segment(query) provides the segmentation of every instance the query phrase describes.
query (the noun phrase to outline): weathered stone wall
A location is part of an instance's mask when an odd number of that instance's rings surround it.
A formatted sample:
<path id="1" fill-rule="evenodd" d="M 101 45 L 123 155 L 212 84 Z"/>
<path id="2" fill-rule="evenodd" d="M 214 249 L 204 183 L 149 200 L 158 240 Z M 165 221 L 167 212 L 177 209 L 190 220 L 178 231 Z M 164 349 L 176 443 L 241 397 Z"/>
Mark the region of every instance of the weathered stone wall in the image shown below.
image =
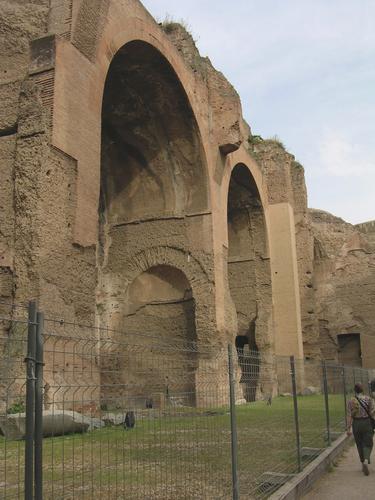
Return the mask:
<path id="1" fill-rule="evenodd" d="M 315 302 L 316 298 L 314 292 L 313 283 L 314 253 L 312 229 L 307 206 L 307 194 L 303 167 L 299 163 L 292 161 L 290 165 L 292 178 L 292 183 L 294 203 L 295 226 L 296 232 L 296 244 L 298 263 L 298 270 L 301 305 L 301 315 L 302 331 L 304 346 L 304 356 L 310 358 L 320 357 L 319 334 L 318 325 L 315 312 L 316 306 Z"/>
<path id="2" fill-rule="evenodd" d="M 375 320 L 375 314 L 371 305 L 374 301 L 375 272 L 374 268 L 375 222 L 370 222 L 353 226 L 336 217 L 321 211 L 312 211 L 307 209 L 307 195 L 303 167 L 295 161 L 293 156 L 287 153 L 277 140 L 266 141 L 256 137 L 249 142 L 252 153 L 260 164 L 267 178 L 267 185 L 270 199 L 275 202 L 287 200 L 292 204 L 294 214 L 299 284 L 301 307 L 301 322 L 305 357 L 341 360 L 337 335 L 356 333 L 360 334 L 363 366 L 374 366 L 374 345 L 375 339 L 372 325 Z M 290 177 L 286 174 L 289 167 Z"/>
<path id="3" fill-rule="evenodd" d="M 15 215 L 16 205 L 15 200 L 16 190 L 15 179 L 18 175 L 16 159 L 17 155 L 17 132 L 19 124 L 19 110 L 21 85 L 28 72 L 29 56 L 29 44 L 31 39 L 41 36 L 45 31 L 48 12 L 48 0 L 36 2 L 17 2 L 0 1 L 0 98 L 2 103 L 0 113 L 0 154 L 1 168 L 0 193 L 0 298 L 8 298 L 13 296 L 13 288 L 15 248 L 14 230 L 16 214 Z"/>
<path id="4" fill-rule="evenodd" d="M 194 337 L 204 346 L 218 347 L 233 341 L 240 332 L 247 331 L 265 359 L 270 360 L 274 352 L 302 355 L 300 296 L 302 292 L 305 335 L 313 336 L 314 326 L 310 320 L 311 308 L 309 240 L 302 169 L 276 141 L 256 142 L 242 116 L 240 98 L 225 77 L 214 69 L 209 60 L 200 56 L 190 35 L 178 24 L 157 25 L 138 0 L 25 0 L 1 2 L 0 97 L 4 104 L 0 112 L 0 298 L 22 302 L 35 297 L 47 315 L 64 317 L 74 322 L 139 332 L 148 324 L 162 336 L 170 329 L 170 339 L 178 338 L 177 331 L 188 340 Z M 156 297 L 142 309 L 146 316 L 128 313 L 129 290 L 139 277 L 161 266 L 179 271 L 181 282 L 190 284 L 191 298 L 167 305 Z M 245 249 L 236 254 L 227 213 L 231 176 L 239 164 L 247 173 L 250 189 L 245 190 L 242 209 L 241 232 Z M 271 373 L 262 378 L 272 382 Z M 200 374 L 199 362 L 194 372 Z"/>
<path id="5" fill-rule="evenodd" d="M 284 355 L 294 354 L 298 358 L 303 356 L 301 310 L 301 295 L 304 291 L 304 284 L 301 288 L 301 276 L 304 276 L 306 270 L 303 265 L 305 257 L 299 252 L 304 245 L 305 234 L 298 229 L 302 222 L 303 228 L 303 214 L 306 209 L 305 185 L 302 177 L 294 174 L 300 169 L 293 156 L 286 151 L 284 146 L 277 139 L 264 140 L 256 136 L 248 138 L 247 145 L 248 149 L 259 165 L 267 184 L 268 214 L 267 218 L 271 268 L 274 326 L 275 352 Z M 296 311 L 296 315 L 289 316 L 291 310 Z"/>
<path id="6" fill-rule="evenodd" d="M 311 209 L 310 213 L 311 227 L 314 240 L 314 271 L 313 278 L 316 308 L 316 318 L 319 323 L 319 344 L 323 358 L 338 360 L 340 356 L 337 335 L 359 334 L 363 367 L 373 367 L 375 358 L 375 334 L 374 330 L 375 316 L 375 311 L 373 306 L 375 298 L 375 246 L 372 237 L 373 223 L 354 226 L 326 212 Z"/>

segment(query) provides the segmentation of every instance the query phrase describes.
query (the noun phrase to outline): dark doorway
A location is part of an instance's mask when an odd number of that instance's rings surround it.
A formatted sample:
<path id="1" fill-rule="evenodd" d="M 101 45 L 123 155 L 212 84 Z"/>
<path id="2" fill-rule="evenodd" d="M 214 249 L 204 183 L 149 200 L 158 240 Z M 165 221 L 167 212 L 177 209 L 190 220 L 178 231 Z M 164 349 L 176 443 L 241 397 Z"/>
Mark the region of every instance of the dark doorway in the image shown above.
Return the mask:
<path id="1" fill-rule="evenodd" d="M 241 369 L 241 374 L 240 383 L 242 387 L 244 397 L 247 402 L 251 402 L 256 400 L 256 392 L 259 380 L 260 362 L 258 350 L 250 331 L 250 336 L 240 335 L 236 336 L 235 344 L 238 358 L 238 362 Z"/>
<path id="2" fill-rule="evenodd" d="M 339 363 L 343 365 L 353 366 L 358 367 L 362 367 L 361 345 L 360 340 L 360 334 L 356 333 L 352 333 L 348 334 L 339 334 L 337 337 L 339 350 L 338 351 Z"/>
<path id="3" fill-rule="evenodd" d="M 238 329 L 235 342 L 241 374 L 241 385 L 246 402 L 255 401 L 259 377 L 260 359 L 255 338 L 259 338 L 260 330 L 256 331 L 261 324 L 258 317 L 258 312 L 264 308 L 264 294 L 259 294 L 259 289 L 265 282 L 267 272 L 264 268 L 264 256 L 266 252 L 266 229 L 263 209 L 260 197 L 255 181 L 247 167 L 239 163 L 232 171 L 228 194 L 227 220 L 228 224 L 228 282 L 230 294 L 236 308 Z"/>

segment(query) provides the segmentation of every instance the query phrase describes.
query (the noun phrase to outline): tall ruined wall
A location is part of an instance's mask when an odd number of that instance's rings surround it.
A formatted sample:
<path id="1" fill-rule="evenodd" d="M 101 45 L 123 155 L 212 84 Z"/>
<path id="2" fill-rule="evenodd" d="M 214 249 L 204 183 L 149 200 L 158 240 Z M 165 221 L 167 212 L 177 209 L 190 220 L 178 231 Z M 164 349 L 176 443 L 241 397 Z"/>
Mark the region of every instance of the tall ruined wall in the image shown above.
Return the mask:
<path id="1" fill-rule="evenodd" d="M 364 363 L 368 363 L 373 351 L 372 336 L 374 285 L 374 223 L 354 227 L 319 211 L 308 212 L 304 170 L 277 140 L 263 140 L 253 136 L 242 116 L 240 98 L 233 87 L 208 59 L 201 57 L 190 34 L 176 22 L 157 25 L 138 0 L 1 0 L 0 5 L 0 163 L 0 299 L 23 301 L 35 296 L 45 310 L 80 322 L 122 325 L 134 323 L 134 317 L 118 316 L 132 282 L 151 268 L 168 265 L 181 271 L 190 284 L 198 338 L 215 343 L 234 339 L 237 334 L 251 330 L 253 340 L 267 355 L 276 352 L 303 354 L 298 340 L 302 330 L 305 356 L 337 358 L 337 334 L 360 333 Z M 257 191 L 246 191 L 240 223 L 228 223 L 228 191 L 236 165 L 245 165 Z M 115 46 L 123 24 L 131 37 L 148 39 L 144 45 Z M 183 298 L 166 323 L 175 313 L 182 325 L 191 324 L 192 314 Z M 109 69 L 102 60 L 111 63 L 117 51 L 124 57 L 107 85 L 104 81 Z M 232 243 L 239 236 L 247 248 L 237 252 Z M 113 98 L 104 99 L 104 115 L 100 115 L 103 91 Z M 170 311 L 175 307 L 160 302 L 160 310 Z M 158 48 L 152 52 L 149 48 L 154 42 Z"/>
<path id="2" fill-rule="evenodd" d="M 19 202 L 20 191 L 16 191 L 16 182 L 20 174 L 20 170 L 16 161 L 17 155 L 17 133 L 19 126 L 19 108 L 21 104 L 21 85 L 28 73 L 29 53 L 29 41 L 45 33 L 48 14 L 48 0 L 33 3 L 1 1 L 0 6 L 0 87 L 0 156 L 1 168 L 0 191 L 0 299 L 12 297 L 13 291 L 14 264 L 15 254 L 15 238 L 16 208 Z M 26 141 L 28 132 L 24 129 L 22 141 Z M 30 178 L 29 185 L 33 182 Z"/>
<path id="3" fill-rule="evenodd" d="M 374 307 L 375 297 L 375 243 L 373 235 L 374 222 L 356 226 L 351 225 L 328 213 L 317 210 L 310 210 L 311 227 L 314 240 L 314 285 L 316 305 L 316 318 L 319 323 L 319 343 L 323 358 L 339 360 L 340 356 L 340 348 L 337 335 L 359 334 L 362 360 L 363 366 L 372 367 L 375 361 L 375 311 Z"/>
<path id="4" fill-rule="evenodd" d="M 1 29 L 0 62 L 0 163 L 0 298 L 20 302 L 36 297 L 47 316 L 62 316 L 76 323 L 93 324 L 140 334 L 146 329 L 170 341 L 180 336 L 217 347 L 246 333 L 252 346 L 257 346 L 266 360 L 275 354 L 275 330 L 280 353 L 301 355 L 298 274 L 309 275 L 305 256 L 297 261 L 296 252 L 306 232 L 303 177 L 297 164 L 274 140 L 257 144 L 242 116 L 240 99 L 234 88 L 207 58 L 201 58 L 188 31 L 176 23 L 157 24 L 138 0 L 8 0 L 0 2 Z M 150 288 L 156 269 L 165 284 L 189 292 L 165 298 L 155 294 L 136 311 L 128 309 L 130 288 L 134 282 Z M 228 212 L 228 193 L 238 165 L 247 175 L 241 208 L 234 193 Z M 230 233 L 233 227 L 247 247 L 237 254 Z M 229 211 L 241 210 L 240 231 L 234 222 L 228 231 Z M 300 230 L 295 234 L 295 218 Z"/>
<path id="5" fill-rule="evenodd" d="M 375 319 L 375 310 L 373 306 L 375 297 L 375 269 L 374 265 L 375 235 L 375 222 L 370 222 L 354 226 L 326 212 L 308 209 L 304 170 L 277 140 L 263 140 L 255 136 L 249 140 L 249 148 L 266 175 L 269 196 L 274 202 L 286 200 L 293 206 L 301 312 L 301 324 L 304 347 L 304 356 L 308 358 L 323 358 L 356 363 L 349 349 L 356 350 L 352 338 L 348 336 L 341 347 L 337 336 L 356 334 L 360 335 L 362 362 L 364 366 L 375 366 L 375 332 L 373 326 Z"/>
<path id="6" fill-rule="evenodd" d="M 297 358 L 303 355 L 302 343 L 305 323 L 303 315 L 304 308 L 310 309 L 304 299 L 301 304 L 301 299 L 306 297 L 306 289 L 309 283 L 309 256 L 305 240 L 308 235 L 305 213 L 307 209 L 306 188 L 304 181 L 303 169 L 295 160 L 294 156 L 287 152 L 283 144 L 277 139 L 264 140 L 258 136 L 250 136 L 247 142 L 249 151 L 259 165 L 267 184 L 267 191 L 270 229 L 269 237 L 271 252 L 272 274 L 272 297 L 274 316 L 274 335 L 276 352 L 289 356 L 292 352 Z M 288 316 L 293 308 L 296 312 L 295 323 L 290 321 Z M 286 298 L 285 304 L 279 301 L 282 296 Z"/>
<path id="7" fill-rule="evenodd" d="M 65 33 L 70 13 L 71 1 L 37 0 L 27 2 L 21 1 L 1 1 L 0 6 L 0 68 L 0 99 L 2 103 L 0 114 L 0 156 L 1 160 L 0 217 L 0 298 L 16 298 L 19 302 L 33 298 L 42 298 L 46 310 L 55 311 L 79 321 L 88 320 L 93 321 L 92 291 L 95 286 L 95 249 L 83 249 L 72 246 L 76 180 L 76 161 L 50 145 L 51 110 L 50 106 L 53 95 L 53 72 L 48 68 L 42 73 L 38 67 L 30 68 L 30 62 L 33 58 L 32 42 L 52 32 Z"/>
<path id="8" fill-rule="evenodd" d="M 290 166 L 291 170 L 294 205 L 296 240 L 296 245 L 298 264 L 299 285 L 301 305 L 301 319 L 304 348 L 304 356 L 315 358 L 320 356 L 319 334 L 318 323 L 316 315 L 316 299 L 313 286 L 314 254 L 313 236 L 310 217 L 307 205 L 307 199 L 308 199 L 303 168 L 298 162 L 292 161 Z"/>

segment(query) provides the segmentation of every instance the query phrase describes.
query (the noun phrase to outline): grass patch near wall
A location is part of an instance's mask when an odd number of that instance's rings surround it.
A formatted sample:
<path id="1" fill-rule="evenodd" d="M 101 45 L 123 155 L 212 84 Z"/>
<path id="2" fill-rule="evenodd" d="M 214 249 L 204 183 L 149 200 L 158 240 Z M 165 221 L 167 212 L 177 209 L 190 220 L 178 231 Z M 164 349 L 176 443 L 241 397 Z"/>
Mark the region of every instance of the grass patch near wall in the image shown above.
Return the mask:
<path id="1" fill-rule="evenodd" d="M 138 418 L 134 430 L 125 430 L 121 427 L 107 427 L 84 434 L 76 434 L 44 439 L 44 498 L 70 498 L 74 494 L 74 498 L 158 498 L 162 499 L 195 498 L 231 498 L 231 442 L 229 409 L 225 407 L 209 411 L 174 407 L 163 411 L 163 416 L 155 409 L 146 417 Z M 238 436 L 238 455 L 240 488 L 243 494 L 256 495 L 257 480 L 263 472 L 293 473 L 297 471 L 295 427 L 292 396 L 274 398 L 270 406 L 264 400 L 236 407 Z M 298 397 L 299 415 L 302 446 L 322 448 L 327 444 L 325 439 L 326 425 L 324 399 L 322 395 Z M 10 497 L 22 494 L 24 442 L 7 441 L 0 436 L 0 498 L 5 491 Z M 344 410 L 343 396 L 331 395 L 329 400 L 332 431 L 344 431 Z"/>

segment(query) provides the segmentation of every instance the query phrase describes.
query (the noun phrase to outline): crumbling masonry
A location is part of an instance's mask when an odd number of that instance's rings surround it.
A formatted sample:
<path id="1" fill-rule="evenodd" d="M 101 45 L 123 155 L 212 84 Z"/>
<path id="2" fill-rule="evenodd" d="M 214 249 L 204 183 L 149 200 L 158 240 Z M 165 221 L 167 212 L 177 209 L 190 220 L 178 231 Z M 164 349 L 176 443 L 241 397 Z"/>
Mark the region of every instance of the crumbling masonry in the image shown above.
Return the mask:
<path id="1" fill-rule="evenodd" d="M 223 346 L 228 342 L 259 351 L 264 358 L 275 354 L 337 359 L 342 350 L 350 357 L 341 337 L 349 334 L 351 345 L 358 349 L 354 335 L 359 335 L 363 365 L 373 365 L 375 342 L 374 228 L 371 224 L 355 227 L 320 211 L 308 211 L 303 169 L 279 142 L 255 137 L 242 117 L 239 96 L 223 75 L 199 54 L 190 35 L 178 24 L 158 25 L 138 0 L 1 0 L 0 5 L 0 102 L 0 300 L 21 302 L 33 297 L 47 313 L 132 334 L 149 332 L 166 341 L 191 340 L 200 345 Z"/>

